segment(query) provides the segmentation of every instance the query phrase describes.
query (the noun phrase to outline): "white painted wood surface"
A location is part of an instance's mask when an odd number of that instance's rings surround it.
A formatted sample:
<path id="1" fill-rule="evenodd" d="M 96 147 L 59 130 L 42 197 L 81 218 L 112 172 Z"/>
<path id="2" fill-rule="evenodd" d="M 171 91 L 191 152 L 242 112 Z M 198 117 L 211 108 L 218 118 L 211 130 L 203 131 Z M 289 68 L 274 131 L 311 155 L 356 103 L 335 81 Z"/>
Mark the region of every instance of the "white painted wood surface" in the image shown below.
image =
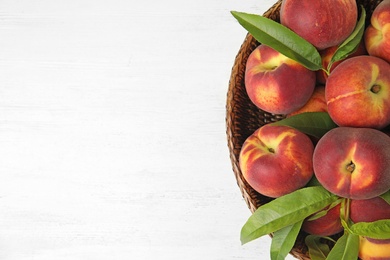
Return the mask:
<path id="1" fill-rule="evenodd" d="M 225 132 L 225 105 L 228 82 L 233 61 L 246 33 L 230 14 L 230 10 L 263 13 L 276 1 L 219 1 L 199 0 L 195 1 L 57 0 L 0 0 L 0 260 L 94 259 L 269 259 L 269 238 L 265 237 L 243 246 L 239 242 L 240 229 L 250 214 L 235 182 L 229 158 Z"/>

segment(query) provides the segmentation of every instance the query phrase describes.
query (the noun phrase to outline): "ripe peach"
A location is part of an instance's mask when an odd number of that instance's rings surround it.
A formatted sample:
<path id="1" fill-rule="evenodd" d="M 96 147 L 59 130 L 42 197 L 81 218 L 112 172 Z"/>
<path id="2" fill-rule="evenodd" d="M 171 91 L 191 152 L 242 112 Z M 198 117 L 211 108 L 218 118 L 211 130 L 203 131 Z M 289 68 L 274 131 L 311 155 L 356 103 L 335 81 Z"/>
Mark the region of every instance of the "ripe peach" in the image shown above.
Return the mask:
<path id="1" fill-rule="evenodd" d="M 390 219 L 390 205 L 385 200 L 380 197 L 375 197 L 371 199 L 361 200 L 351 200 L 350 205 L 350 217 L 352 221 L 356 223 L 359 222 L 371 222 L 384 219 Z"/>
<path id="2" fill-rule="evenodd" d="M 390 258 L 390 239 L 383 239 L 383 240 L 368 238 L 370 237 L 361 237 L 360 235 L 359 240 L 359 258 L 362 260 L 389 260 Z"/>
<path id="3" fill-rule="evenodd" d="M 366 29 L 364 36 L 365 43 L 368 53 L 373 56 L 380 57 L 390 63 L 390 0 L 385 0 L 376 6 L 372 14 L 371 18 L 371 22 Z"/>
<path id="4" fill-rule="evenodd" d="M 390 124 L 390 64 L 380 58 L 364 55 L 348 59 L 339 64 L 329 76 L 326 85 L 326 99 L 328 107 L 328 112 L 333 121 L 340 126 L 361 127 L 365 127 L 381 129 Z"/>
<path id="5" fill-rule="evenodd" d="M 390 205 L 384 200 L 380 197 L 373 197 L 375 198 L 364 200 L 351 200 L 350 205 L 350 217 L 353 222 L 371 222 L 384 219 L 390 219 Z M 371 260 L 390 259 L 390 239 L 385 239 L 381 240 L 377 239 L 373 239 L 368 237 L 360 237 L 359 251 L 359 255 L 360 259 L 367 260 Z"/>
<path id="6" fill-rule="evenodd" d="M 261 127 L 250 136 L 245 141 L 240 152 L 239 161 L 240 168 L 245 179 L 253 189 L 266 196 L 276 198 L 294 191 L 306 185 L 313 175 L 312 160 L 314 146 L 309 137 L 303 133 L 293 128 L 286 126 L 277 126 L 268 124 Z"/>
<path id="7" fill-rule="evenodd" d="M 317 219 L 311 220 L 305 219 L 302 226 L 302 230 L 310 234 L 320 236 L 330 236 L 338 233 L 342 231 L 343 227 L 341 223 L 340 214 L 340 210 L 341 204 L 339 204 L 327 211 L 326 215 L 325 215 Z"/>
<path id="8" fill-rule="evenodd" d="M 328 48 L 321 51 L 320 52 L 321 57 L 322 61 L 322 67 L 326 70 L 333 56 L 338 48 L 338 46 L 333 46 Z M 363 41 L 361 41 L 356 50 L 346 58 L 342 60 L 337 61 L 333 63 L 329 71 L 330 74 L 341 62 L 342 62 L 349 58 L 362 55 L 367 55 L 367 52 Z M 328 74 L 323 70 L 319 70 L 317 71 L 316 72 L 317 82 L 321 84 L 326 84 L 326 81 L 328 77 Z"/>
<path id="9" fill-rule="evenodd" d="M 353 199 L 369 199 L 378 196 L 390 189 L 390 137 L 384 133 L 378 130 L 370 128 L 337 127 L 327 132 L 318 142 L 315 148 L 313 156 L 313 165 L 315 175 L 324 188 L 341 197 Z"/>
<path id="10" fill-rule="evenodd" d="M 280 20 L 282 24 L 289 28 L 315 46 L 317 49 L 322 50 L 341 43 L 351 34 L 355 27 L 357 21 L 358 13 L 357 5 L 355 0 L 318 0 L 314 1 L 310 0 L 283 0 L 280 11 Z"/>
<path id="11" fill-rule="evenodd" d="M 314 91 L 308 102 L 301 108 L 287 115 L 287 117 L 306 112 L 327 112 L 327 106 L 325 98 L 325 87 L 320 85 L 315 87 Z"/>
<path id="12" fill-rule="evenodd" d="M 249 56 L 246 64 L 245 79 L 246 90 L 250 99 L 256 106 L 265 111 L 276 114 L 287 114 L 296 110 L 303 106 L 309 99 L 313 92 L 315 85 L 315 72 L 309 70 L 293 60 L 283 55 L 270 47 L 263 45 L 259 45 Z"/>

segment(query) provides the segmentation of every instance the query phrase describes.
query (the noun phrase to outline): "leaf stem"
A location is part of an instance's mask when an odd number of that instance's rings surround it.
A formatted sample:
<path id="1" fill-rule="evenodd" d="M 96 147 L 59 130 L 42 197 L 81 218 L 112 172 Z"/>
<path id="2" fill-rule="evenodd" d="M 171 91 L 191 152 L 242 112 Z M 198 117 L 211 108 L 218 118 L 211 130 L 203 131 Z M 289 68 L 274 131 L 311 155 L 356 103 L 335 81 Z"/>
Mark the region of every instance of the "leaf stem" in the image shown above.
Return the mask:
<path id="1" fill-rule="evenodd" d="M 330 70 L 328 69 L 322 68 L 322 69 L 326 74 L 328 77 L 330 73 Z"/>
<path id="2" fill-rule="evenodd" d="M 347 222 L 349 218 L 349 208 L 350 200 L 347 198 L 343 198 L 345 199 L 342 199 L 340 211 L 340 215 L 341 219 Z"/>
<path id="3" fill-rule="evenodd" d="M 350 199 L 348 198 L 344 198 L 341 203 L 340 214 L 341 222 L 346 232 L 351 233 L 349 234 L 353 233 L 350 228 L 350 227 L 352 224 L 350 218 L 349 219 L 350 213 Z"/>

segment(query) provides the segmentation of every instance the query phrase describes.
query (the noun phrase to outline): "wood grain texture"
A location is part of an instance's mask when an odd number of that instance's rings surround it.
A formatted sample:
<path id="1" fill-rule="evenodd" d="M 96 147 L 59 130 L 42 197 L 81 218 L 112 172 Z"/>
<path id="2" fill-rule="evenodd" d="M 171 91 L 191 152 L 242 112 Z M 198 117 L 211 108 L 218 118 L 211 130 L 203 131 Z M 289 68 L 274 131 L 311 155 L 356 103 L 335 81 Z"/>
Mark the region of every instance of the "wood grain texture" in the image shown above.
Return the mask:
<path id="1" fill-rule="evenodd" d="M 57 259 L 268 259 L 270 238 L 265 237 L 241 247 L 239 236 L 240 229 L 250 214 L 235 182 L 229 159 L 225 130 L 225 106 L 228 81 L 235 56 L 246 34 L 230 14 L 230 10 L 264 13 L 274 1 L 173 1 L 77 0 L 65 1 L 57 0 L 21 1 L 1 0 L 0 6 L 0 259 L 36 260 Z"/>

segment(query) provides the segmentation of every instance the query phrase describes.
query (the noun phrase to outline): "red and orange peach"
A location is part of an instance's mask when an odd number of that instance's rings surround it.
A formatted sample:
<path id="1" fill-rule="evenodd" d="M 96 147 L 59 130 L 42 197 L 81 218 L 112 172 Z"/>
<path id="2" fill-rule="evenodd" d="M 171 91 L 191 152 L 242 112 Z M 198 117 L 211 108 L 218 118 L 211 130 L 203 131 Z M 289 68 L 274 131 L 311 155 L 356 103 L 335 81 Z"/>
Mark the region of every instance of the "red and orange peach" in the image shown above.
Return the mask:
<path id="1" fill-rule="evenodd" d="M 372 14 L 371 18 L 371 22 L 366 29 L 364 36 L 365 43 L 368 53 L 372 56 L 380 57 L 390 63 L 390 0 L 384 0 L 376 6 Z"/>
<path id="2" fill-rule="evenodd" d="M 378 130 L 370 128 L 337 127 L 327 132 L 318 142 L 315 148 L 313 156 L 313 165 L 315 175 L 324 188 L 341 197 L 353 199 L 369 199 L 380 195 L 390 189 L 390 137 L 384 133 Z"/>
<path id="3" fill-rule="evenodd" d="M 380 197 L 373 197 L 375 198 L 364 200 L 351 200 L 350 205 L 350 218 L 354 223 L 363 222 L 371 222 L 386 219 L 390 219 L 390 204 Z M 367 237 L 360 237 L 359 252 L 359 258 L 363 260 L 373 260 L 390 259 L 390 239 L 375 239 Z"/>
<path id="4" fill-rule="evenodd" d="M 328 112 L 333 121 L 340 126 L 357 127 L 365 127 L 381 129 L 390 124 L 390 64 L 380 58 L 364 55 L 348 59 L 339 64 L 329 76 L 327 80 L 325 94 L 328 107 Z"/>
<path id="5" fill-rule="evenodd" d="M 246 64 L 245 79 L 246 90 L 250 99 L 256 106 L 265 111 L 276 114 L 288 114 L 302 107 L 309 99 L 314 91 L 315 83 L 315 72 L 310 70 L 293 60 L 285 56 L 273 49 L 265 45 L 260 45 L 249 56 Z"/>
<path id="6" fill-rule="evenodd" d="M 390 219 L 390 204 L 380 197 L 374 197 L 374 198 L 362 200 L 351 200 L 350 205 L 350 216 L 351 220 L 355 223 L 360 222 L 371 222 L 384 219 Z"/>
<path id="7" fill-rule="evenodd" d="M 357 21 L 358 13 L 357 5 L 355 0 L 318 0 L 314 1 L 310 0 L 283 0 L 280 9 L 280 20 L 283 25 L 289 28 L 320 50 L 335 46 L 341 43 L 351 34 L 355 27 Z"/>
<path id="8" fill-rule="evenodd" d="M 367 237 L 361 237 L 360 235 L 359 240 L 359 258 L 362 260 L 389 260 L 390 258 L 390 239 L 384 239 L 382 240 L 369 238 Z"/>
<path id="9" fill-rule="evenodd" d="M 309 137 L 303 133 L 293 128 L 286 126 L 279 126 L 268 124 L 261 127 L 250 136 L 245 141 L 240 152 L 239 159 L 240 168 L 245 179 L 253 189 L 266 196 L 274 198 L 285 195 L 305 186 L 309 181 L 313 175 L 312 158 L 314 146 Z"/>
<path id="10" fill-rule="evenodd" d="M 343 227 L 341 223 L 340 214 L 340 210 L 341 204 L 337 204 L 337 205 L 327 211 L 325 215 L 319 218 L 312 220 L 310 220 L 311 215 L 308 219 L 305 219 L 302 226 L 302 230 L 310 234 L 320 236 L 330 236 L 338 233 L 342 231 Z"/>

